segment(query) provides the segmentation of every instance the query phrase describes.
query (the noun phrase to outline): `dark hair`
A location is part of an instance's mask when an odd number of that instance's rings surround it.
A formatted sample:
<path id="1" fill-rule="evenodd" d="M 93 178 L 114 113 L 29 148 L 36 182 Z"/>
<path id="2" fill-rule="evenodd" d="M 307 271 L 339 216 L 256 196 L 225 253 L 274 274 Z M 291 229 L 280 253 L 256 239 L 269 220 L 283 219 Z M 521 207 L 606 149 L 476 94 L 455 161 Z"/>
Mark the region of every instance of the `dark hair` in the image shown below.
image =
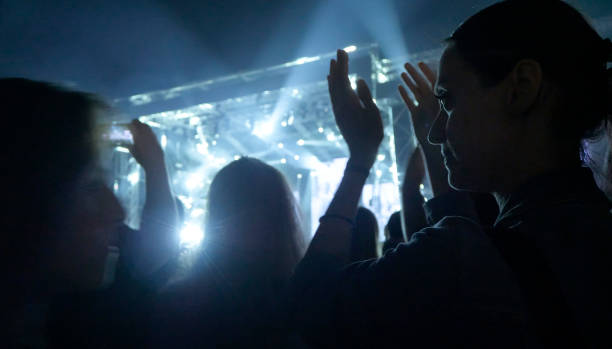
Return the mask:
<path id="1" fill-rule="evenodd" d="M 392 214 L 389 219 L 385 228 L 388 233 L 389 237 L 393 239 L 403 240 L 404 238 L 401 223 L 401 212 L 397 211 Z"/>
<path id="2" fill-rule="evenodd" d="M 96 109 L 106 106 L 93 95 L 69 90 L 47 83 L 18 78 L 2 78 L 0 82 L 0 103 L 2 107 L 4 131 L 0 141 L 2 160 L 8 167 L 3 172 L 5 190 L 3 199 L 7 204 L 3 210 L 2 227 L 4 244 L 9 249 L 5 255 L 15 267 L 14 271 L 37 264 L 36 258 L 58 237 L 49 235 L 49 231 L 59 231 L 63 217 L 62 213 L 67 194 L 80 174 L 96 160 L 96 153 L 93 115 Z"/>
<path id="3" fill-rule="evenodd" d="M 597 133 L 608 114 L 608 76 L 606 64 L 610 57 L 610 40 L 603 40 L 580 13 L 569 5 L 559 0 L 508 0 L 494 4 L 477 13 L 461 24 L 446 41 L 454 45 L 459 54 L 478 75 L 485 86 L 491 86 L 498 83 L 507 76 L 521 59 L 533 59 L 541 65 L 545 78 L 560 89 L 561 96 L 557 111 L 560 119 L 554 124 L 560 136 L 573 142 L 578 147 L 581 139 L 592 136 Z"/>
<path id="4" fill-rule="evenodd" d="M 359 207 L 355 219 L 355 227 L 353 230 L 351 248 L 351 262 L 359 261 L 378 257 L 377 256 L 377 239 L 379 230 L 376 216 L 368 209 L 364 207 Z"/>
<path id="5" fill-rule="evenodd" d="M 257 159 L 244 157 L 229 164 L 219 171 L 212 181 L 209 192 L 206 225 L 206 238 L 203 252 L 212 252 L 216 249 L 229 249 L 235 256 L 246 249 L 252 249 L 246 252 L 253 256 L 262 256 L 256 263 L 269 267 L 269 272 L 288 277 L 302 256 L 303 248 L 303 235 L 301 230 L 299 209 L 292 192 L 283 175 L 276 169 Z"/>

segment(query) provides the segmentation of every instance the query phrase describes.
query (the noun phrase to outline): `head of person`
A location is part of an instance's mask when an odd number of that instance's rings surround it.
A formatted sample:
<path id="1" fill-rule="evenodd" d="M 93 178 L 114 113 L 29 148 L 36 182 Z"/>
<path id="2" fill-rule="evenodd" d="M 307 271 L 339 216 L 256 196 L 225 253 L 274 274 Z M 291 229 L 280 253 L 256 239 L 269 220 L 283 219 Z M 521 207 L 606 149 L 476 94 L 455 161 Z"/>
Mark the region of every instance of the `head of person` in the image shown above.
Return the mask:
<path id="1" fill-rule="evenodd" d="M 377 258 L 377 239 L 379 231 L 378 225 L 375 214 L 365 207 L 359 207 L 355 219 L 355 226 L 353 230 L 351 246 L 351 261 L 359 261 L 373 258 Z"/>
<path id="2" fill-rule="evenodd" d="M 211 183 L 208 198 L 208 209 L 205 227 L 206 237 L 204 244 L 204 253 L 216 255 L 231 262 L 242 263 L 250 263 L 253 268 L 260 266 L 279 277 L 288 277 L 303 254 L 303 236 L 301 228 L 299 208 L 291 190 L 283 175 L 275 168 L 255 158 L 244 157 L 230 163 L 218 172 Z"/>
<path id="3" fill-rule="evenodd" d="M 398 211 L 393 213 L 390 217 L 384 230 L 386 240 L 387 239 L 395 239 L 400 241 L 404 239 L 401 223 L 401 213 L 402 212 Z"/>
<path id="4" fill-rule="evenodd" d="M 447 40 L 447 45 L 441 58 L 435 92 L 441 103 L 441 111 L 429 134 L 430 142 L 441 145 L 449 175 L 449 182 L 453 188 L 485 192 L 510 192 L 531 177 L 560 168 L 568 168 L 580 163 L 581 140 L 591 136 L 601 128 L 608 111 L 607 99 L 608 77 L 606 66 L 610 53 L 610 42 L 602 39 L 579 12 L 564 2 L 557 0 L 528 1 L 524 0 L 506 0 L 488 7 L 469 18 L 457 28 Z"/>
<path id="5" fill-rule="evenodd" d="M 103 276 L 109 241 L 113 233 L 124 218 L 122 209 L 113 194 L 105 185 L 102 177 L 97 168 L 97 140 L 94 124 L 94 115 L 105 107 L 95 96 L 80 92 L 72 91 L 47 83 L 15 78 L 0 79 L 0 102 L 4 115 L 3 122 L 6 132 L 1 139 L 2 159 L 9 169 L 4 171 L 5 199 L 12 204 L 3 209 L 2 228 L 7 249 L 3 254 L 11 281 L 16 288 L 24 288 L 40 294 L 88 289 L 98 287 Z"/>

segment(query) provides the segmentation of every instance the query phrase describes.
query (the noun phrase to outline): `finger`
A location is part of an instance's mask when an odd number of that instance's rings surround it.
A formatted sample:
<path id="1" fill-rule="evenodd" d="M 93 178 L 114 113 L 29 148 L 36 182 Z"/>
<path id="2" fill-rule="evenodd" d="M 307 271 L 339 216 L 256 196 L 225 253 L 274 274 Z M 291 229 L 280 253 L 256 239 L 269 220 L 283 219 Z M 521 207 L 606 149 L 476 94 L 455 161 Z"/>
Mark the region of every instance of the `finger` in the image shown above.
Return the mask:
<path id="1" fill-rule="evenodd" d="M 377 107 L 374 101 L 373 100 L 371 93 L 366 83 L 363 79 L 359 79 L 357 83 L 357 93 L 361 101 L 366 108 L 367 109 L 377 109 Z"/>
<path id="2" fill-rule="evenodd" d="M 421 92 L 419 89 L 411 79 L 408 75 L 407 73 L 403 72 L 401 75 L 401 77 L 404 82 L 408 87 L 416 98 L 420 98 L 421 94 Z"/>
<path id="3" fill-rule="evenodd" d="M 423 62 L 419 62 L 418 65 L 420 69 L 427 79 L 431 85 L 432 89 L 435 84 L 436 78 L 436 74 L 430 69 L 428 65 Z"/>
<path id="4" fill-rule="evenodd" d="M 336 60 L 332 59 L 331 61 L 330 59 L 330 63 L 329 76 L 327 77 L 331 76 L 334 76 L 335 72 L 336 62 Z"/>
<path id="5" fill-rule="evenodd" d="M 405 88 L 401 85 L 398 85 L 398 89 L 401 97 L 408 108 L 411 114 L 414 113 L 415 108 L 414 101 L 409 97 L 408 93 Z"/>
<path id="6" fill-rule="evenodd" d="M 424 91 L 431 90 L 431 86 L 423 77 L 410 63 L 405 63 L 405 67 L 407 71 L 415 82 L 417 87 L 421 90 Z"/>
<path id="7" fill-rule="evenodd" d="M 345 75 L 348 75 L 348 54 L 343 50 L 338 50 L 337 52 L 338 62 L 342 63 L 341 64 L 341 68 L 340 72 Z"/>

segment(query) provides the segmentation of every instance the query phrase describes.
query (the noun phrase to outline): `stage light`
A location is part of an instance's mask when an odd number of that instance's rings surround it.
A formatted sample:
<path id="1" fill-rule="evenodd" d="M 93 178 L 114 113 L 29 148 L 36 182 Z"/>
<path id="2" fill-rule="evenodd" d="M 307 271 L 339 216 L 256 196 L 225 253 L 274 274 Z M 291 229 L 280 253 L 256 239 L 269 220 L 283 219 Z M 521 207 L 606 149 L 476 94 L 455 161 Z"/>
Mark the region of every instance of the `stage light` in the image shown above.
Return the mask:
<path id="1" fill-rule="evenodd" d="M 130 153 L 129 149 L 124 147 L 118 146 L 114 148 L 116 149 L 115 150 L 119 152 L 126 153 Z"/>
<path id="2" fill-rule="evenodd" d="M 318 130 L 319 133 L 323 133 L 324 131 L 325 130 L 321 127 L 319 127 Z"/>
<path id="3" fill-rule="evenodd" d="M 180 233 L 180 243 L 183 245 L 193 246 L 199 244 L 203 240 L 204 236 L 204 232 L 200 226 L 193 223 L 188 223 L 183 228 Z"/>
<path id="4" fill-rule="evenodd" d="M 300 179 L 304 176 L 300 173 L 298 173 L 297 176 L 298 179 Z"/>
<path id="5" fill-rule="evenodd" d="M 288 125 L 292 125 L 294 121 L 294 116 L 290 116 L 288 119 L 287 123 Z"/>
<path id="6" fill-rule="evenodd" d="M 203 155 L 207 155 L 208 153 L 208 143 L 204 142 L 196 144 L 196 149 L 198 152 L 199 153 Z M 215 143 L 215 141 L 213 141 L 213 146 Z"/>
<path id="7" fill-rule="evenodd" d="M 140 176 L 139 172 L 137 171 L 130 173 L 127 177 L 128 181 L 133 185 L 137 184 L 139 182 Z"/>
<path id="8" fill-rule="evenodd" d="M 425 187 L 424 184 L 420 184 L 419 187 L 420 190 L 424 190 Z"/>
<path id="9" fill-rule="evenodd" d="M 252 134 L 262 139 L 266 137 L 271 135 L 274 131 L 274 123 L 270 121 L 262 121 L 260 122 L 256 122 Z"/>
<path id="10" fill-rule="evenodd" d="M 191 218 L 196 218 L 201 216 L 205 213 L 204 209 L 198 208 L 196 208 L 192 210 L 190 214 Z"/>
<path id="11" fill-rule="evenodd" d="M 215 107 L 211 104 L 207 103 L 204 103 L 199 105 L 200 109 L 205 110 L 210 110 L 214 108 Z"/>
<path id="12" fill-rule="evenodd" d="M 189 122 L 190 126 L 195 126 L 199 124 L 200 123 L 200 119 L 201 118 L 194 116 L 190 118 Z"/>
<path id="13" fill-rule="evenodd" d="M 113 185 L 113 188 L 116 193 L 119 189 L 119 184 L 116 180 Z"/>
<path id="14" fill-rule="evenodd" d="M 336 137 L 333 132 L 331 132 L 326 135 L 326 139 L 331 142 L 335 141 L 336 139 Z"/>
<path id="15" fill-rule="evenodd" d="M 380 177 L 382 176 L 382 172 L 381 170 L 377 170 L 375 171 L 376 177 Z"/>
<path id="16" fill-rule="evenodd" d="M 306 143 L 305 142 L 303 139 L 299 139 L 297 142 L 297 145 L 302 146 Z"/>
<path id="17" fill-rule="evenodd" d="M 300 156 L 299 155 L 295 155 L 294 157 L 294 161 L 295 159 L 296 161 L 300 159 Z"/>
<path id="18" fill-rule="evenodd" d="M 292 96 L 294 96 L 294 97 L 299 95 L 299 90 L 297 89 L 293 89 L 292 92 Z"/>
<path id="19" fill-rule="evenodd" d="M 287 162 L 286 158 L 283 158 L 279 161 L 283 164 L 285 164 Z"/>
<path id="20" fill-rule="evenodd" d="M 355 45 L 352 45 L 345 47 L 343 50 L 348 53 L 356 51 L 357 47 Z"/>
<path id="21" fill-rule="evenodd" d="M 385 156 L 384 154 L 378 154 L 377 159 L 380 161 L 384 161 L 386 157 Z"/>
<path id="22" fill-rule="evenodd" d="M 163 149 L 165 149 L 167 145 L 167 137 L 165 134 L 161 136 L 160 140 L 160 144 Z"/>
<path id="23" fill-rule="evenodd" d="M 300 65 L 320 60 L 320 56 L 316 56 L 312 57 L 302 57 L 296 60 L 295 63 L 296 65 Z"/>
<path id="24" fill-rule="evenodd" d="M 202 179 L 202 174 L 198 173 L 194 173 L 190 175 L 189 176 L 185 183 L 185 187 L 190 190 L 192 190 L 199 186 L 202 186 L 202 182 L 203 178 Z"/>
<path id="25" fill-rule="evenodd" d="M 284 148 L 284 144 L 282 143 L 278 143 L 278 145 L 277 145 L 279 149 L 280 149 Z"/>
<path id="26" fill-rule="evenodd" d="M 389 81 L 388 77 L 384 73 L 378 72 L 377 75 L 377 79 L 378 83 L 382 83 L 381 84 L 385 83 Z"/>
<path id="27" fill-rule="evenodd" d="M 287 122 L 286 121 L 282 121 L 281 124 L 282 127 L 287 127 Z"/>
<path id="28" fill-rule="evenodd" d="M 240 158 L 240 156 L 239 155 L 235 155 L 233 158 L 235 159 L 233 160 L 239 160 Z"/>

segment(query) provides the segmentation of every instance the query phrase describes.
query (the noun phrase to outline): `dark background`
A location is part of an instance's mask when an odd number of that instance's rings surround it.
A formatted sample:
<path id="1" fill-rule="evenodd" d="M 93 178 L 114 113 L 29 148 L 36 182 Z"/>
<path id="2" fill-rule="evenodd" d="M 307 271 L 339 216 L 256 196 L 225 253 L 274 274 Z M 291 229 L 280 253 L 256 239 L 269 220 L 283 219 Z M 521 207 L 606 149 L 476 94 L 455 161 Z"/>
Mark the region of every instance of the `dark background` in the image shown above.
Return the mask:
<path id="1" fill-rule="evenodd" d="M 101 94 L 111 98 L 174 86 L 236 72 L 278 64 L 301 57 L 327 52 L 352 44 L 382 42 L 383 54 L 390 56 L 434 48 L 466 17 L 494 1 L 487 0 L 368 0 L 297 1 L 293 0 L 225 0 L 221 1 L 119 0 L 78 1 L 74 0 L 0 0 L 0 76 L 18 76 L 64 83 L 76 88 Z M 612 0 L 576 0 L 570 2 L 594 19 L 612 14 Z"/>

